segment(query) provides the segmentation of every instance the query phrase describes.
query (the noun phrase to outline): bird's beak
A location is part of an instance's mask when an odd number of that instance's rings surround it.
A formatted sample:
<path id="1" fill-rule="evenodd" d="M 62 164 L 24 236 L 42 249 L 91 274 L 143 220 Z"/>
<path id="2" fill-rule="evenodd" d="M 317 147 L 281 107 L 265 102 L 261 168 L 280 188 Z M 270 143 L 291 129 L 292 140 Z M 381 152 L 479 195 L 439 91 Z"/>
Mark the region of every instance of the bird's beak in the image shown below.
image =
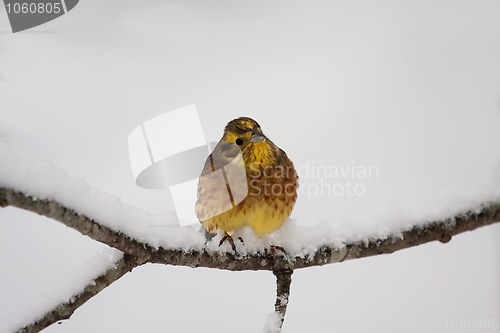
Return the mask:
<path id="1" fill-rule="evenodd" d="M 265 137 L 262 132 L 258 133 L 257 132 L 251 135 L 249 142 L 254 143 L 263 142 L 265 139 Z"/>

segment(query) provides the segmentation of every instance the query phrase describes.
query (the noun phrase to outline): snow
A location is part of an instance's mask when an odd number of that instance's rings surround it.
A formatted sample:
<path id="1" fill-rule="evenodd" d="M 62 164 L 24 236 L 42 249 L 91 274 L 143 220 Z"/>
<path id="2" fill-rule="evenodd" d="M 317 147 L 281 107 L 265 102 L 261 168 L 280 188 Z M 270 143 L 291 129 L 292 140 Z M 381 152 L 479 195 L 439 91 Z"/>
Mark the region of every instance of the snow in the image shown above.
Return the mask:
<path id="1" fill-rule="evenodd" d="M 152 214 L 122 202 L 119 197 L 90 188 L 83 180 L 71 176 L 47 162 L 29 161 L 18 156 L 7 148 L 0 145 L 0 185 L 28 194 L 38 199 L 45 199 L 54 200 L 71 209 L 96 221 L 116 231 L 120 231 L 139 241 L 146 243 L 156 248 L 160 247 L 182 249 L 186 251 L 203 247 L 205 240 L 204 236 L 192 227 L 179 227 L 176 215 L 172 212 L 164 214 Z"/>
<path id="2" fill-rule="evenodd" d="M 178 248 L 188 251 L 205 247 L 205 238 L 196 228 L 179 226 L 174 211 L 167 214 L 152 214 L 124 203 L 119 197 L 90 188 L 83 180 L 71 176 L 49 163 L 23 159 L 4 146 L 0 144 L 0 185 L 26 193 L 38 199 L 47 199 L 54 200 L 115 230 L 120 231 L 138 240 L 155 247 Z M 481 204 L 500 199 L 500 191 L 462 188 L 458 190 L 448 190 L 442 193 L 434 208 L 427 211 L 425 218 L 418 214 L 405 211 L 395 204 L 380 205 L 370 224 L 342 221 L 338 223 L 323 221 L 312 227 L 300 225 L 296 219 L 289 219 L 277 232 L 262 238 L 257 238 L 249 227 L 238 230 L 233 236 L 237 246 L 238 254 L 243 255 L 265 251 L 271 244 L 283 247 L 289 256 L 307 256 L 314 253 L 320 246 L 329 245 L 341 248 L 347 243 L 394 236 L 414 225 L 424 225 L 429 221 L 446 218 L 456 213 L 479 209 Z M 11 315 L 2 319 L 3 331 L 8 332 L 34 321 L 55 306 L 69 299 L 100 274 L 111 267 L 121 256 L 121 252 L 113 249 L 108 249 L 82 265 L 72 276 L 62 280 L 36 297 L 30 298 L 19 311 L 14 310 Z M 207 249 L 214 251 L 232 251 L 228 241 L 219 248 L 219 241 L 223 235 L 220 231 L 217 236 L 206 244 Z M 278 332 L 279 315 L 274 313 L 269 315 L 263 332 Z M 238 241 L 241 236 L 245 243 Z"/>
<path id="3" fill-rule="evenodd" d="M 308 253 L 327 241 L 335 244 L 400 232 L 413 223 L 422 224 L 497 198 L 500 181 L 499 128 L 500 54 L 500 1 L 490 0 L 477 4 L 463 0 L 453 1 L 366 2 L 320 1 L 315 6 L 294 0 L 285 6 L 277 2 L 137 2 L 82 0 L 70 13 L 30 31 L 10 35 L 4 7 L 0 5 L 0 142 L 11 151 L 0 150 L 1 181 L 43 197 L 52 197 L 156 247 L 161 246 L 202 246 L 203 239 L 190 229 L 180 229 L 172 212 L 174 205 L 167 191 L 147 191 L 136 187 L 127 150 L 127 137 L 135 127 L 150 119 L 185 105 L 196 104 L 207 141 L 217 141 L 226 122 L 238 116 L 251 116 L 261 124 L 265 133 L 288 154 L 302 174 L 299 198 L 290 220 L 278 233 L 259 241 L 248 229 L 239 231 L 246 243 L 235 242 L 239 252 L 260 250 L 269 244 L 281 244 L 291 253 Z M 471 319 L 494 320 L 500 312 L 499 224 L 460 235 L 448 244 L 433 243 L 390 255 L 296 271 L 285 326 L 295 333 L 319 331 L 325 321 L 341 333 L 359 330 L 381 333 L 415 331 L 430 333 L 436 330 L 421 324 Z M 275 293 L 274 276 L 266 272 L 223 272 L 216 270 L 147 265 L 129 274 L 76 312 L 70 321 L 46 329 L 47 333 L 167 331 L 186 331 L 259 332 Z M 18 304 L 28 304 L 47 287 L 63 280 L 74 281 L 63 268 L 80 266 L 103 247 L 70 231 L 58 223 L 6 207 L 0 221 L 0 261 L 8 266 L 0 275 L 0 327 L 5 316 L 32 318 L 40 314 Z M 378 168 L 372 177 L 345 172 L 351 166 Z M 338 173 L 319 176 L 308 171 L 332 166 Z M 53 248 L 55 243 L 69 248 L 63 261 Z M 40 257 L 53 274 L 38 274 Z M 353 319 L 353 326 L 344 327 L 341 322 Z M 33 230 L 45 237 L 38 243 Z M 74 284 L 74 291 L 83 286 L 82 281 Z M 216 239 L 208 247 L 218 250 Z M 221 249 L 231 251 L 227 242 Z"/>
<path id="4" fill-rule="evenodd" d="M 273 312 L 268 315 L 268 316 L 265 322 L 265 327 L 264 325 L 263 333 L 278 333 L 280 332 L 280 328 L 281 316 L 277 312 Z"/>
<path id="5" fill-rule="evenodd" d="M 264 251 L 271 246 L 279 246 L 285 249 L 287 255 L 291 257 L 306 257 L 312 255 L 323 246 L 331 246 L 342 249 L 346 244 L 360 242 L 367 244 L 370 240 L 383 239 L 402 236 L 402 232 L 409 230 L 414 226 L 423 227 L 429 223 L 443 220 L 469 212 L 478 212 L 485 205 L 489 203 L 500 202 L 500 189 L 486 188 L 480 189 L 461 188 L 447 190 L 444 196 L 440 195 L 433 205 L 423 213 L 408 211 L 404 210 L 395 203 L 388 203 L 378 206 L 374 212 L 373 218 L 367 221 L 344 220 L 336 221 L 322 221 L 313 226 L 301 225 L 299 220 L 290 217 L 283 226 L 272 234 L 260 238 L 255 236 L 249 226 L 237 231 L 233 236 L 238 254 L 244 255 Z M 219 232 L 207 245 L 208 249 L 215 251 L 220 250 L 231 251 L 231 245 L 227 241 L 221 247 L 217 246 L 224 233 Z M 239 236 L 243 239 L 244 243 L 238 241 Z"/>
<path id="6" fill-rule="evenodd" d="M 0 169 L 0 185 L 26 193 L 38 199 L 49 199 L 54 200 L 117 231 L 121 231 L 135 239 L 155 247 L 182 249 L 186 251 L 205 248 L 214 251 L 232 251 L 228 241 L 219 248 L 219 242 L 223 235 L 222 231 L 208 243 L 199 229 L 193 226 L 180 227 L 175 212 L 160 214 L 152 214 L 125 203 L 117 196 L 92 189 L 82 180 L 71 176 L 49 163 L 31 161 L 21 158 L 7 148 L 0 145 L 1 160 Z M 479 189 L 461 188 L 447 191 L 440 194 L 434 206 L 427 209 L 425 215 L 403 210 L 395 202 L 378 206 L 371 221 L 360 223 L 352 220 L 334 221 L 322 221 L 313 226 L 302 226 L 297 219 L 289 218 L 283 226 L 275 232 L 262 238 L 255 236 L 250 228 L 246 227 L 235 232 L 232 238 L 236 241 L 238 254 L 243 255 L 262 252 L 271 245 L 279 246 L 285 249 L 288 255 L 292 257 L 299 256 L 303 257 L 313 254 L 321 247 L 327 245 L 342 248 L 346 243 L 359 242 L 367 242 L 373 239 L 384 239 L 391 236 L 396 236 L 416 225 L 423 226 L 429 222 L 445 219 L 457 214 L 480 209 L 481 205 L 489 202 L 500 201 L 500 189 Z M 238 240 L 239 236 L 244 240 L 243 244 Z"/>
<path id="7" fill-rule="evenodd" d="M 57 305 L 65 303 L 73 297 L 83 291 L 84 287 L 92 283 L 97 277 L 105 272 L 112 267 L 116 262 L 122 258 L 122 253 L 115 249 L 109 248 L 95 255 L 69 274 L 54 282 L 38 295 L 29 299 L 17 309 L 13 309 L 10 315 L 1 318 L 0 332 L 14 332 L 30 323 L 32 323 L 41 318 L 50 310 L 54 309 Z"/>

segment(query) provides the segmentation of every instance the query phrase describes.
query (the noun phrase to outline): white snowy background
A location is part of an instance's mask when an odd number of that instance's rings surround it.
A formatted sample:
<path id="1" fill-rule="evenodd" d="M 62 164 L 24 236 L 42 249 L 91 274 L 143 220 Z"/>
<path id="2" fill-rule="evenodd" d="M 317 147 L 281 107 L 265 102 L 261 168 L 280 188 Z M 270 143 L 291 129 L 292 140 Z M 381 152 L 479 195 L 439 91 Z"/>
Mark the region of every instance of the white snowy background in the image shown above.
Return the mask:
<path id="1" fill-rule="evenodd" d="M 310 227 L 322 223 L 351 237 L 371 231 L 385 234 L 401 224 L 449 213 L 460 206 L 471 206 L 484 199 L 498 197 L 500 173 L 500 1 L 117 1 L 82 0 L 71 12 L 53 21 L 25 32 L 11 34 L 4 7 L 0 11 L 0 164 L 13 166 L 11 154 L 49 169 L 42 184 L 61 174 L 50 171 L 55 167 L 79 178 L 93 188 L 118 196 L 126 203 L 156 215 L 168 216 L 173 207 L 168 191 L 141 189 L 134 184 L 127 149 L 127 136 L 139 123 L 172 109 L 196 103 L 208 140 L 218 140 L 227 121 L 239 116 L 251 116 L 261 124 L 265 133 L 288 153 L 297 166 L 377 166 L 378 177 L 349 179 L 367 189 L 361 196 L 302 193 L 292 215 L 296 224 Z M 448 245 L 433 243 L 387 255 L 295 271 L 284 332 L 492 332 L 486 328 L 500 318 L 500 226 L 495 225 L 455 237 Z M 146 264 L 125 276 L 76 311 L 70 320 L 48 328 L 45 332 L 200 332 L 260 332 L 274 304 L 274 276 L 268 272 L 233 272 Z M 0 209 L 0 332 L 11 332 L 13 324 L 31 320 L 38 310 L 80 286 L 117 257 L 117 253 L 52 220 L 12 208 Z M 165 227 L 153 225 L 143 229 L 154 235 L 166 234 Z M 323 180 L 311 176 L 300 180 L 305 189 Z M 346 181 L 341 179 L 322 179 L 328 183 Z M 462 322 L 472 326 L 460 329 Z"/>

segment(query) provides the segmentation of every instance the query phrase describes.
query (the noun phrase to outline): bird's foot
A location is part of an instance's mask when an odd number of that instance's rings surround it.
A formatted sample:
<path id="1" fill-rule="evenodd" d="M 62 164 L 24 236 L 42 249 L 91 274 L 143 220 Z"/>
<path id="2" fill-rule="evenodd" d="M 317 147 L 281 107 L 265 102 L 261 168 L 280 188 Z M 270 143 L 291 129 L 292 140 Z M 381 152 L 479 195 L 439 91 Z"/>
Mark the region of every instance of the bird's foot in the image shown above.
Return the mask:
<path id="1" fill-rule="evenodd" d="M 230 244 L 233 251 L 236 253 L 236 247 L 234 241 L 230 235 L 226 232 L 225 233 L 223 237 L 220 241 L 219 243 L 219 247 L 227 240 Z M 239 239 L 243 245 L 245 243 L 241 237 L 238 237 L 238 241 Z"/>
<path id="2" fill-rule="evenodd" d="M 219 247 L 227 240 L 230 244 L 234 252 L 236 252 L 236 247 L 234 241 L 230 235 L 226 232 L 222 238 L 219 243 Z"/>

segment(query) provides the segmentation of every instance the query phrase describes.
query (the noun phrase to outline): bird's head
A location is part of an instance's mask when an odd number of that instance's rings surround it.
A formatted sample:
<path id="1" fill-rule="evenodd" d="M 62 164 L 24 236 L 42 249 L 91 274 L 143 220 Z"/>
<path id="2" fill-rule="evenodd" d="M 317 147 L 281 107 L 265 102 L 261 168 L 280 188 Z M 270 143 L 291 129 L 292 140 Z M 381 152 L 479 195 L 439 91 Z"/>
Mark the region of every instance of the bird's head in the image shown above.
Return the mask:
<path id="1" fill-rule="evenodd" d="M 263 133 L 259 124 L 254 120 L 250 118 L 246 117 L 241 117 L 231 121 L 226 125 L 223 136 L 221 141 L 234 144 L 240 147 L 243 152 L 247 147 L 257 144 L 266 142 L 266 137 Z"/>
<path id="2" fill-rule="evenodd" d="M 223 136 L 212 154 L 212 157 L 216 166 L 221 165 L 226 165 L 228 161 L 233 159 L 241 153 L 247 169 L 255 170 L 259 166 L 273 165 L 278 157 L 281 153 L 279 148 L 270 140 L 264 135 L 259 124 L 253 119 L 246 117 L 241 117 L 231 121 L 226 125 Z"/>

